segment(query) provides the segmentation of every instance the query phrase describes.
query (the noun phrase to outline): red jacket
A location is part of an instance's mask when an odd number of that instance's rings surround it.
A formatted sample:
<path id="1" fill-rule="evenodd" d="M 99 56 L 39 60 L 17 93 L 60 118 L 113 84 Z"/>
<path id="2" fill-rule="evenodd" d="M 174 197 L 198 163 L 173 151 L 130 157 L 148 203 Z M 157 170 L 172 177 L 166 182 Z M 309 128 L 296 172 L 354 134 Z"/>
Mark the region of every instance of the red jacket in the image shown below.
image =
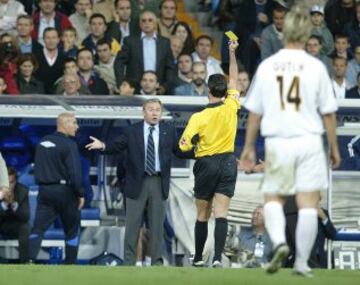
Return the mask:
<path id="1" fill-rule="evenodd" d="M 14 74 L 13 67 L 10 63 L 7 67 L 1 66 L 0 69 L 0 77 L 4 78 L 5 82 L 7 86 L 6 93 L 12 95 L 19 95 L 19 91 L 17 87 L 16 81 L 14 77 Z"/>
<path id="2" fill-rule="evenodd" d="M 61 33 L 64 29 L 72 26 L 70 21 L 67 16 L 61 13 L 56 11 L 55 18 L 55 28 L 58 30 L 59 34 L 60 36 L 61 34 Z M 36 12 L 32 15 L 34 27 L 31 33 L 32 38 L 37 40 L 38 38 L 38 34 L 40 22 L 40 11 Z"/>

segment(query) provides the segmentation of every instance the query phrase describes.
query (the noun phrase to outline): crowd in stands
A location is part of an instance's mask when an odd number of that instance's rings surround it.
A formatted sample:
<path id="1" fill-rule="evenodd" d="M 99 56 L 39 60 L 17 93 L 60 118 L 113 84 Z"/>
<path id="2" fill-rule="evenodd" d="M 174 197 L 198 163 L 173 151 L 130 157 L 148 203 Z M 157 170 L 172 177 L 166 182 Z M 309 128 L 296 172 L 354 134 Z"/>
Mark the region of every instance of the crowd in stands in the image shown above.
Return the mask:
<path id="1" fill-rule="evenodd" d="M 23 0 L 1 0 L 0 8 L 0 94 L 57 94 L 69 96 L 74 95 L 130 95 L 135 94 L 158 95 L 205 96 L 207 92 L 207 80 L 210 75 L 217 73 L 228 73 L 227 37 L 222 38 L 221 62 L 210 55 L 214 53 L 214 40 L 210 35 L 203 34 L 194 39 L 192 28 L 188 23 L 177 20 L 177 0 L 147 0 L 139 1 L 127 0 L 103 1 L 79 0 L 70 1 L 52 0 L 27 1 Z M 334 90 L 337 98 L 360 98 L 358 76 L 360 69 L 360 4 L 353 0 L 320 1 L 310 9 L 313 26 L 311 36 L 306 47 L 306 51 L 318 58 L 325 64 L 332 78 Z M 293 1 L 271 0 L 226 0 L 222 1 L 199 1 L 202 10 L 207 10 L 212 5 L 214 24 L 224 31 L 233 30 L 239 38 L 238 58 L 242 68 L 240 73 L 248 82 L 254 74 L 259 63 L 282 48 L 282 30 L 285 16 Z M 129 85 L 134 92 L 121 93 L 123 83 Z M 239 74 L 239 88 L 244 96 L 248 86 L 242 86 Z M 64 76 L 73 72 L 72 80 L 64 81 Z"/>

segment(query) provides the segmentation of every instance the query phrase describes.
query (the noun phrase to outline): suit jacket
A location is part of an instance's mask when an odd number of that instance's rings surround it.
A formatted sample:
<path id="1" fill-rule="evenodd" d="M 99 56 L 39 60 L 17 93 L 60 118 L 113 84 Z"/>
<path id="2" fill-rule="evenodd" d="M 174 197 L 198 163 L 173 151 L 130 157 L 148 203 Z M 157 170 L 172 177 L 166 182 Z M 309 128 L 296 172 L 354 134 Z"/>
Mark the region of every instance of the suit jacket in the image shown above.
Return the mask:
<path id="1" fill-rule="evenodd" d="M 122 34 L 120 28 L 119 23 L 113 20 L 107 25 L 106 37 L 111 39 L 112 38 L 116 39 L 120 44 L 121 42 Z M 130 31 L 130 35 L 139 35 L 140 33 L 139 20 L 137 19 L 133 20 L 131 20 L 129 26 Z"/>
<path id="2" fill-rule="evenodd" d="M 345 95 L 345 99 L 360 99 L 360 94 L 358 86 L 356 86 L 346 91 Z"/>
<path id="3" fill-rule="evenodd" d="M 142 187 L 143 180 L 145 176 L 145 157 L 144 134 L 144 121 L 142 121 L 126 128 L 123 134 L 116 138 L 106 146 L 105 152 L 106 154 L 119 153 L 126 149 L 126 172 L 124 193 L 127 198 L 136 199 L 139 197 Z M 163 122 L 160 122 L 159 129 L 159 157 L 161 168 L 161 178 L 163 198 L 164 200 L 168 198 L 169 191 L 172 154 L 184 158 L 193 158 L 194 154 L 193 151 L 185 153 L 182 153 L 178 147 L 178 137 L 177 139 L 175 128 L 172 126 Z"/>
<path id="4" fill-rule="evenodd" d="M 140 35 L 125 37 L 122 49 L 117 56 L 114 64 L 114 68 L 117 85 L 118 87 L 125 78 L 130 78 L 139 83 L 144 71 L 143 48 L 143 42 Z M 170 41 L 163 37 L 157 34 L 156 47 L 156 73 L 160 84 L 164 86 L 167 91 L 171 91 L 172 84 L 175 78 L 175 66 L 173 56 L 170 47 Z"/>
<path id="5" fill-rule="evenodd" d="M 0 222 L 1 224 L 8 223 L 17 223 L 19 222 L 26 223 L 29 221 L 30 215 L 29 205 L 28 194 L 28 189 L 23 184 L 17 183 L 14 190 L 14 198 L 17 203 L 18 203 L 18 207 L 16 211 L 15 212 L 10 209 L 6 210 L 5 212 L 1 206 L 0 207 Z"/>

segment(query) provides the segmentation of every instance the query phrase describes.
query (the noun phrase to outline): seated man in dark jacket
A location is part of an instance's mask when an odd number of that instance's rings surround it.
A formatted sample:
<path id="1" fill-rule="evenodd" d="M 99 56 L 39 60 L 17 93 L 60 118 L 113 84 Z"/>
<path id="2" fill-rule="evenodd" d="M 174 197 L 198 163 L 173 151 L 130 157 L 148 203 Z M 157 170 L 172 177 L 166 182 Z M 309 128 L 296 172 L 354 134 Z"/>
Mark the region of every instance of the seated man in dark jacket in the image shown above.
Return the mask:
<path id="1" fill-rule="evenodd" d="M 328 211 L 320 207 L 318 209 L 318 231 L 315 243 L 310 256 L 309 263 L 310 268 L 326 268 L 327 264 L 327 257 L 326 253 L 324 249 L 325 239 L 334 239 L 336 234 L 336 230 L 329 217 Z M 290 196 L 287 200 L 285 204 L 284 208 L 286 219 L 286 236 L 287 242 L 290 248 L 290 253 L 287 262 L 286 267 L 292 267 L 295 259 L 296 246 L 295 241 L 295 236 L 298 213 L 298 211 L 295 200 L 295 196 Z"/>
<path id="2" fill-rule="evenodd" d="M 8 168 L 9 184 L 9 190 L 0 192 L 0 233 L 4 238 L 15 239 L 19 239 L 19 259 L 22 264 L 28 260 L 28 239 L 30 231 L 29 223 L 28 223 L 30 214 L 29 210 L 28 189 L 23 185 L 17 182 L 17 177 L 16 170 L 12 167 Z"/>

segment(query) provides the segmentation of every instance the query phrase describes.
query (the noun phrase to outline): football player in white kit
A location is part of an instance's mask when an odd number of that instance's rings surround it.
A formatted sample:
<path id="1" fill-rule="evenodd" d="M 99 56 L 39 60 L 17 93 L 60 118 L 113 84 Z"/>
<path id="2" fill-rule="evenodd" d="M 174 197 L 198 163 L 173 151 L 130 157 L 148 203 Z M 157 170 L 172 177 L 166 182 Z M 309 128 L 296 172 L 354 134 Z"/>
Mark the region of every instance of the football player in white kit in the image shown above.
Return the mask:
<path id="1" fill-rule="evenodd" d="M 240 158 L 240 165 L 246 171 L 251 171 L 255 165 L 256 157 L 254 145 L 259 127 L 261 127 L 261 133 L 265 138 L 265 169 L 264 180 L 261 187 L 264 194 L 265 202 L 264 209 L 265 225 L 273 243 L 274 249 L 273 258 L 265 269 L 269 273 L 274 273 L 280 268 L 289 251 L 285 236 L 285 219 L 283 211 L 283 205 L 287 196 L 296 193 L 296 199 L 299 210 L 296 232 L 296 260 L 294 266 L 294 272 L 303 276 L 311 277 L 312 273 L 307 262 L 317 234 L 317 210 L 321 190 L 328 188 L 328 172 L 327 161 L 323 145 L 322 136 L 325 126 L 329 146 L 330 160 L 333 168 L 339 167 L 340 159 L 336 135 L 336 115 L 337 105 L 328 74 L 324 65 L 317 59 L 307 54 L 304 50 L 305 43 L 310 35 L 311 25 L 309 12 L 298 6 L 294 6 L 292 10 L 287 14 L 283 31 L 285 48 L 281 50 L 260 64 L 248 93 L 244 106 L 250 111 L 244 148 Z"/>

